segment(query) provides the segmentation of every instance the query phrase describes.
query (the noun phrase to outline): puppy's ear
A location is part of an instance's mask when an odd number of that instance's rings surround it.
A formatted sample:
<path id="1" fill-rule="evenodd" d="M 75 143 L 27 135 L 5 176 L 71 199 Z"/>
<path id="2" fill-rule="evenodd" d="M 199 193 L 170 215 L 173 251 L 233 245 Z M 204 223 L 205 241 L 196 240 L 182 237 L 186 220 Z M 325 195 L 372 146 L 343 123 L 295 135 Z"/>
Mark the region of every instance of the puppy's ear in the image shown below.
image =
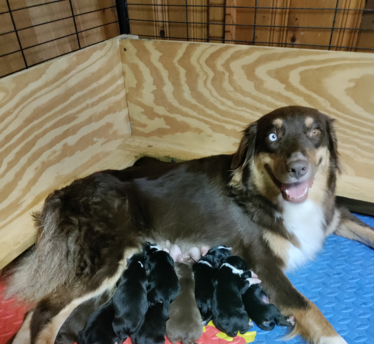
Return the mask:
<path id="1" fill-rule="evenodd" d="M 239 147 L 234 156 L 231 163 L 231 170 L 235 170 L 240 167 L 244 167 L 255 153 L 255 145 L 257 130 L 257 122 L 254 122 L 248 127 L 244 130 L 244 134 L 239 145 Z"/>
<path id="2" fill-rule="evenodd" d="M 334 125 L 334 119 L 328 117 L 326 123 L 327 132 L 328 136 L 329 149 L 330 155 L 330 159 L 337 172 L 341 172 L 339 157 L 338 148 L 337 138 Z"/>

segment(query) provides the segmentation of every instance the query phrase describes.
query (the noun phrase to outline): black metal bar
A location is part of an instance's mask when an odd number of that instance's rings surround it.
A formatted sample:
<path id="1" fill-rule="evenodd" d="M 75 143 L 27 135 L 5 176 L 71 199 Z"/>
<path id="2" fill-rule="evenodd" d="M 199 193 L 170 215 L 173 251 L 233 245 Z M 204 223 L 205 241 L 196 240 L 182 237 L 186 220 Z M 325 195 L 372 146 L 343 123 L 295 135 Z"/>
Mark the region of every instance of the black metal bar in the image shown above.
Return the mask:
<path id="1" fill-rule="evenodd" d="M 263 7 L 257 6 L 257 9 L 271 9 L 280 10 L 284 9 L 291 10 L 313 10 L 330 11 L 334 11 L 337 9 L 335 8 L 318 8 L 312 7 L 308 8 L 302 7 Z M 149 6 L 172 7 L 186 7 L 186 5 L 168 4 L 154 4 L 134 3 L 127 3 L 128 6 Z M 361 9 L 343 8 L 339 8 L 338 11 L 351 11 L 370 12 L 374 11 L 374 9 Z M 226 8 L 252 9 L 255 9 L 255 6 L 226 6 Z M 192 8 L 201 7 L 207 7 L 207 5 L 188 5 L 188 7 Z M 211 5 L 211 7 L 222 8 L 222 5 Z"/>
<path id="2" fill-rule="evenodd" d="M 225 39 L 226 37 L 226 33 L 225 35 L 226 29 L 226 10 L 227 6 L 226 8 L 227 4 L 226 6 L 227 1 L 225 0 L 224 1 L 224 11 L 223 15 L 224 19 L 223 28 L 223 43 L 225 43 L 226 39 Z"/>
<path id="3" fill-rule="evenodd" d="M 327 30 L 331 30 L 333 27 L 324 27 L 302 26 L 298 26 L 276 25 L 263 25 L 255 24 L 257 25 L 251 24 L 231 24 L 217 23 L 213 22 L 208 24 L 213 25 L 221 25 L 245 27 L 255 27 L 253 26 L 266 28 L 268 27 L 275 28 L 279 28 L 302 29 L 312 29 Z M 142 19 L 138 19 L 134 18 L 136 19 L 130 19 L 130 21 L 149 22 L 171 23 L 176 24 L 186 24 L 186 22 L 182 21 L 172 21 L 154 20 Z M 361 31 L 374 31 L 374 29 L 349 28 L 339 27 L 334 27 L 334 29 L 335 30 L 340 30 Z M 208 23 L 204 22 L 187 22 L 190 24 L 205 25 Z"/>
<path id="4" fill-rule="evenodd" d="M 28 68 L 27 62 L 26 60 L 22 46 L 18 33 L 13 16 L 11 8 L 9 2 L 9 0 L 6 0 L 9 11 L 10 16 L 13 24 L 17 39 L 24 62 L 26 68 Z"/>
<path id="5" fill-rule="evenodd" d="M 91 13 L 96 12 L 103 11 L 109 9 L 116 8 L 116 6 L 111 6 L 103 8 L 90 11 L 85 12 L 83 13 L 73 15 L 76 17 Z"/>
<path id="6" fill-rule="evenodd" d="M 131 33 L 130 26 L 128 11 L 127 4 L 127 0 L 116 0 L 117 13 L 120 30 L 120 34 L 129 34 Z"/>
<path id="7" fill-rule="evenodd" d="M 260 41 L 255 43 L 260 44 L 274 44 L 283 45 L 283 44 L 287 45 L 291 45 L 292 47 L 297 46 L 323 47 L 327 48 L 329 47 L 328 45 L 308 44 L 296 43 L 276 42 Z M 236 40 L 225 40 L 229 42 L 244 43 L 248 44 L 252 41 Z M 165 36 L 164 39 L 178 39 L 183 40 L 186 38 L 184 37 Z M 138 34 L 139 37 L 155 38 L 159 38 L 159 36 L 151 35 L 146 35 Z M 368 50 L 373 50 L 374 52 L 374 48 L 356 47 L 353 48 L 357 49 Z M 345 48 L 350 49 L 353 47 L 345 46 L 331 46 L 333 48 Z M 221 41 L 221 39 L 219 39 L 211 38 L 211 41 Z M 192 38 L 190 39 L 197 40 L 204 40 L 204 38 Z"/>
<path id="8" fill-rule="evenodd" d="M 80 50 L 81 48 L 80 42 L 79 38 L 78 31 L 75 18 L 74 13 L 74 12 L 71 0 L 69 0 L 73 20 L 76 33 L 77 40 L 79 48 Z"/>
<path id="9" fill-rule="evenodd" d="M 44 44 L 59 40 L 61 39 L 75 35 L 76 35 L 76 33 L 72 33 L 72 34 L 67 35 L 56 38 L 43 42 L 24 48 L 24 50 L 28 50 L 28 49 L 43 45 Z"/>
<path id="10" fill-rule="evenodd" d="M 186 5 L 185 3 L 186 11 L 186 29 L 187 37 L 187 41 L 189 41 L 189 34 L 188 19 L 188 0 L 186 0 Z"/>
<path id="11" fill-rule="evenodd" d="M 97 28 L 105 26 L 116 23 L 118 23 L 118 21 L 115 21 L 111 22 L 104 24 L 89 28 L 84 30 L 78 31 L 78 33 L 86 32 L 87 31 Z"/>
<path id="12" fill-rule="evenodd" d="M 20 31 L 32 28 L 39 26 L 48 24 L 60 21 L 67 19 L 73 18 L 73 16 L 68 16 L 68 17 L 61 18 L 59 19 L 53 20 L 46 22 L 38 24 L 34 24 L 34 25 L 19 29 L 17 30 Z M 80 14 L 74 15 L 74 17 L 76 17 L 91 13 L 96 12 L 103 11 L 107 9 L 115 8 L 117 6 L 110 6 L 112 7 L 107 7 L 99 10 L 95 10 L 86 12 Z"/>
<path id="13" fill-rule="evenodd" d="M 37 24 L 30 26 L 20 29 L 18 29 L 18 31 L 22 31 L 27 29 L 34 28 L 39 26 L 48 24 L 60 21 L 67 19 L 73 18 L 73 16 L 68 16 L 70 17 L 61 18 L 63 19 L 58 19 L 54 20 L 39 24 Z"/>
<path id="14" fill-rule="evenodd" d="M 210 0 L 207 0 L 207 5 L 208 3 L 207 8 L 207 42 L 209 42 L 210 30 Z"/>
<path id="15" fill-rule="evenodd" d="M 257 9 L 257 0 L 255 0 L 255 6 L 254 21 L 253 39 L 252 42 L 253 40 L 253 45 L 255 45 L 256 35 L 256 25 Z"/>
<path id="16" fill-rule="evenodd" d="M 329 47 L 328 50 L 332 49 L 331 48 L 333 36 L 335 23 L 337 14 L 337 12 L 339 4 L 339 0 L 337 0 L 336 3 L 336 10 L 335 10 L 333 22 L 331 30 L 331 34 L 329 43 Z"/>
<path id="17" fill-rule="evenodd" d="M 56 3 L 65 1 L 67 0 L 57 0 L 48 2 L 44 3 L 38 4 L 33 5 L 20 8 L 14 9 L 11 10 L 14 12 L 22 10 L 31 8 L 38 7 L 51 4 L 54 3 Z"/>
<path id="18" fill-rule="evenodd" d="M 4 57 L 18 52 L 21 52 L 21 50 L 15 50 L 17 51 L 13 51 L 5 54 L 0 55 L 0 57 Z"/>
<path id="19" fill-rule="evenodd" d="M 14 29 L 13 31 L 5 32 L 6 33 L 1 33 L 0 36 L 6 35 L 12 33 L 16 32 L 15 31 Z"/>

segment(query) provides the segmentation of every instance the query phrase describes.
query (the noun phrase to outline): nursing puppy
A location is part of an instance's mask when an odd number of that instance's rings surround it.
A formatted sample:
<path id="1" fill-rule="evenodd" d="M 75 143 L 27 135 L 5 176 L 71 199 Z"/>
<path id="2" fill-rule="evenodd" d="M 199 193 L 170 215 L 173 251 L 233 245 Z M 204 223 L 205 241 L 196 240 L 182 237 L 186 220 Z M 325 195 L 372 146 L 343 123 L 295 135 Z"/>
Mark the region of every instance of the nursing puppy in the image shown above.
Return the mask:
<path id="1" fill-rule="evenodd" d="M 112 296 L 114 292 L 104 292 L 101 296 L 88 300 L 77 307 L 71 314 L 64 323 L 60 329 L 56 338 L 55 343 L 58 344 L 72 344 L 78 341 L 78 334 L 83 330 L 88 319 L 91 314 L 97 309 L 107 302 Z"/>
<path id="2" fill-rule="evenodd" d="M 147 292 L 148 281 L 147 280 L 146 257 L 141 254 L 134 254 L 128 261 L 128 266 L 122 276 L 116 292 L 113 297 L 113 301 L 115 316 L 112 324 L 114 331 L 119 338 L 124 338 L 135 332 L 141 325 L 143 323 L 144 317 L 148 309 Z"/>
<path id="3" fill-rule="evenodd" d="M 134 344 L 161 344 L 165 343 L 166 329 L 166 322 L 168 317 L 164 306 L 162 302 L 158 302 L 150 306 L 145 316 L 144 321 L 141 327 L 132 335 L 130 337 L 133 343 Z"/>
<path id="4" fill-rule="evenodd" d="M 193 344 L 202 336 L 202 326 L 200 313 L 196 303 L 194 294 L 195 284 L 193 273 L 191 268 L 189 265 L 181 263 L 177 263 L 175 268 L 180 286 L 180 292 L 173 302 L 171 304 L 168 311 L 169 319 L 166 324 L 166 332 L 169 339 L 173 344 L 179 341 L 183 344 Z"/>
<path id="5" fill-rule="evenodd" d="M 216 270 L 222 263 L 224 259 L 230 256 L 231 252 L 230 248 L 223 246 L 215 246 L 208 251 L 198 262 L 193 264 L 193 269 L 195 281 L 195 297 L 197 305 L 200 311 L 203 324 L 206 325 L 210 320 L 212 316 L 212 311 L 211 313 L 213 295 L 214 291 L 213 280 L 215 276 Z"/>
<path id="6" fill-rule="evenodd" d="M 242 296 L 243 303 L 246 311 L 250 319 L 260 328 L 266 331 L 272 330 L 276 325 L 281 326 L 292 326 L 292 321 L 288 321 L 283 317 L 278 309 L 275 305 L 269 303 L 268 297 L 260 284 L 252 284 Z"/>
<path id="7" fill-rule="evenodd" d="M 112 325 L 114 319 L 115 311 L 114 312 L 113 298 L 106 303 L 106 304 L 102 306 L 93 313 L 89 318 L 83 330 L 79 334 L 77 344 L 121 344 L 128 337 L 118 337 L 114 331 Z"/>
<path id="8" fill-rule="evenodd" d="M 242 334 L 246 333 L 253 325 L 250 323 L 248 315 L 243 305 L 242 296 L 247 290 L 251 284 L 260 282 L 258 279 L 242 277 L 246 266 L 244 262 L 240 257 L 234 256 L 225 259 L 224 262 L 217 273 L 214 284 L 215 288 L 213 296 L 212 308 L 213 322 L 216 327 L 221 331 L 232 337 L 236 336 L 238 331 Z"/>
<path id="9" fill-rule="evenodd" d="M 173 301 L 178 294 L 180 289 L 177 276 L 174 269 L 174 262 L 170 255 L 167 252 L 163 251 L 155 245 L 150 244 L 146 244 L 144 249 L 147 256 L 147 262 L 149 267 L 148 286 L 148 293 L 147 297 L 150 305 L 162 302 L 165 308 L 165 311 L 167 315 L 167 310 L 171 301 Z"/>

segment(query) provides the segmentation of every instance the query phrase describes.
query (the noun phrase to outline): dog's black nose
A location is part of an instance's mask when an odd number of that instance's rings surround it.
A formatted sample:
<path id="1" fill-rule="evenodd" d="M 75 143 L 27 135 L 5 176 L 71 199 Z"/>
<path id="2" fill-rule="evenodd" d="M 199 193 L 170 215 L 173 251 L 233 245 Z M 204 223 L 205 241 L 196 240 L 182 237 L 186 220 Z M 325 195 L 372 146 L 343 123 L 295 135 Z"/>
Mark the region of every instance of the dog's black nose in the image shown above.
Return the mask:
<path id="1" fill-rule="evenodd" d="M 308 171 L 308 162 L 304 160 L 294 160 L 296 161 L 292 161 L 287 164 L 287 169 L 290 176 L 298 179 L 304 176 Z"/>

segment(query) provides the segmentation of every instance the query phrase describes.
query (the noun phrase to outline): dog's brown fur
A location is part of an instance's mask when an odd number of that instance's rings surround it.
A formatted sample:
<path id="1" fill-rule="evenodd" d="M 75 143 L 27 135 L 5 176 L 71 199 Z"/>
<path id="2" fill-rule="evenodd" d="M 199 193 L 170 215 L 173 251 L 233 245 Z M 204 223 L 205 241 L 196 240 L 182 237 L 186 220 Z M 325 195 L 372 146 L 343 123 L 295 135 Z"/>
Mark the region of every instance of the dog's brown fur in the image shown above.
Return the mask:
<path id="1" fill-rule="evenodd" d="M 253 123 L 245 130 L 237 152 L 233 155 L 220 155 L 179 163 L 158 163 L 116 171 L 111 170 L 99 172 L 79 180 L 49 196 L 39 217 L 40 234 L 35 248 L 16 269 L 8 281 L 8 294 L 14 294 L 37 305 L 21 329 L 23 337 L 29 329 L 29 338 L 15 343 L 52 344 L 60 326 L 78 304 L 114 286 L 125 267 L 126 257 L 139 250 L 144 241 L 156 242 L 161 245 L 168 240 L 177 243 L 184 252 L 197 245 L 224 245 L 232 247 L 232 253 L 241 256 L 258 275 L 267 294 L 285 316 L 294 315 L 297 323 L 292 335 L 300 334 L 305 338 L 319 344 L 344 342 L 314 305 L 296 290 L 284 274 L 285 269 L 295 267 L 300 260 L 311 259 L 322 246 L 325 236 L 334 232 L 373 247 L 373 230 L 356 219 L 345 210 L 335 206 L 335 187 L 339 164 L 337 142 L 332 120 L 314 109 L 299 107 L 287 107 L 276 110 Z M 313 179 L 314 183 L 304 201 L 297 205 L 286 200 L 283 186 Z M 300 161 L 309 167 L 301 178 L 290 165 Z M 274 143 L 269 141 L 269 133 L 275 133 L 278 138 Z M 298 234 L 302 230 L 308 241 Z"/>
<path id="2" fill-rule="evenodd" d="M 201 337 L 203 329 L 200 312 L 197 306 L 194 294 L 195 284 L 192 269 L 189 265 L 182 263 L 177 263 L 175 268 L 180 286 L 180 292 L 173 302 L 171 304 L 168 311 L 169 319 L 166 324 L 166 332 L 169 339 L 173 343 L 180 342 L 183 344 L 193 344 Z"/>

